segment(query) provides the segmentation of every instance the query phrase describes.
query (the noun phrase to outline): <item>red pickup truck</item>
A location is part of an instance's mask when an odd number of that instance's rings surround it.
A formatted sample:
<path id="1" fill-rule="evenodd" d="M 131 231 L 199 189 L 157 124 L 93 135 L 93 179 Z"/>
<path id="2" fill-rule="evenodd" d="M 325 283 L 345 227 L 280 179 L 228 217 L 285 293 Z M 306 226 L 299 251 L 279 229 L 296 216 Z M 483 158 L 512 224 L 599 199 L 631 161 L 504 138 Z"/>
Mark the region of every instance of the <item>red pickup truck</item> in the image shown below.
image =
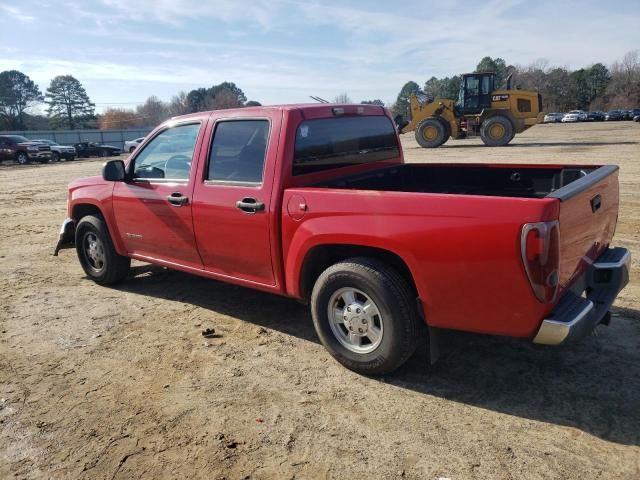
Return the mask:
<path id="1" fill-rule="evenodd" d="M 73 181 L 68 190 L 68 217 L 62 225 L 57 250 L 74 244 L 85 273 L 98 284 L 112 284 L 126 279 L 131 258 L 310 302 L 316 332 L 327 350 L 346 367 L 369 375 L 394 371 L 412 355 L 423 332 L 451 329 L 528 339 L 541 344 L 564 344 L 590 333 L 599 323 L 608 323 L 610 306 L 629 278 L 630 254 L 625 248 L 610 247 L 618 216 L 618 170 L 617 166 L 464 164 L 404 164 L 400 141 L 389 112 L 378 106 L 321 104 L 246 108 L 202 113 L 173 118 L 155 129 L 125 162 L 115 159 L 104 164 L 102 176 Z"/>

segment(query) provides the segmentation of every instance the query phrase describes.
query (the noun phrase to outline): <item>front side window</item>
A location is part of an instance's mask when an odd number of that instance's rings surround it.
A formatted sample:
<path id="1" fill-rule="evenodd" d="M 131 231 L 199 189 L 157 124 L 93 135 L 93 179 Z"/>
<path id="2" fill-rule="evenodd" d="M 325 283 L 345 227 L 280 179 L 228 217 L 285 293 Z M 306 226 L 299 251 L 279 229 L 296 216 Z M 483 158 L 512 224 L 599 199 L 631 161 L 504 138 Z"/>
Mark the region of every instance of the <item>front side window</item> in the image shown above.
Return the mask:
<path id="1" fill-rule="evenodd" d="M 185 180 L 189 178 L 191 168 L 193 152 L 195 147 L 198 132 L 200 128 L 200 123 L 174 126 L 163 131 L 151 140 L 144 148 L 135 159 L 133 174 L 134 178 L 164 179 Z"/>
<path id="2" fill-rule="evenodd" d="M 296 136 L 293 170 L 293 175 L 297 175 L 347 166 L 395 158 L 400 155 L 396 131 L 390 120 L 385 116 L 360 116 L 356 117 L 338 117 L 303 121 L 298 128 Z"/>
<path id="3" fill-rule="evenodd" d="M 216 126 L 209 157 L 208 169 L 206 179 L 212 181 L 250 183 L 261 183 L 263 178 L 263 171 L 269 131 L 269 122 L 265 120 L 232 120 L 219 122 Z"/>

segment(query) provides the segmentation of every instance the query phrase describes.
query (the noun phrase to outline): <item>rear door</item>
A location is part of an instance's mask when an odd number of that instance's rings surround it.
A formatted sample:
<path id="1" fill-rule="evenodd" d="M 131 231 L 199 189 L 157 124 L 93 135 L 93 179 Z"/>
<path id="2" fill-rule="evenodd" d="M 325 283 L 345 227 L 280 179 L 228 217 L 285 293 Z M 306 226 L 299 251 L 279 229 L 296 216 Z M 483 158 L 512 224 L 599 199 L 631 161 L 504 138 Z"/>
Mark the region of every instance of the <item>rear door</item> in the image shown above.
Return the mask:
<path id="1" fill-rule="evenodd" d="M 213 124 L 207 162 L 201 170 L 200 179 L 195 185 L 193 211 L 196 236 L 199 250 L 205 269 L 221 276 L 239 279 L 268 286 L 275 285 L 271 246 L 271 226 L 276 214 L 272 210 L 271 196 L 281 119 L 281 113 L 272 117 L 263 117 L 235 112 L 232 118 L 217 118 Z"/>
<path id="2" fill-rule="evenodd" d="M 560 230 L 560 285 L 565 288 L 577 275 L 581 274 L 589 261 L 596 259 L 612 240 L 616 225 L 619 205 L 618 166 L 608 165 L 599 168 L 585 176 L 572 182 L 549 195 L 560 200 L 559 226 Z"/>
<path id="3" fill-rule="evenodd" d="M 124 242 L 127 253 L 201 269 L 202 265 L 195 243 L 192 213 L 192 197 L 194 181 L 193 168 L 199 153 L 195 147 L 201 143 L 197 140 L 202 134 L 201 122 L 191 120 L 163 129 L 135 155 L 128 167 L 132 179 L 127 182 L 115 182 L 113 194 L 113 206 L 117 227 Z"/>

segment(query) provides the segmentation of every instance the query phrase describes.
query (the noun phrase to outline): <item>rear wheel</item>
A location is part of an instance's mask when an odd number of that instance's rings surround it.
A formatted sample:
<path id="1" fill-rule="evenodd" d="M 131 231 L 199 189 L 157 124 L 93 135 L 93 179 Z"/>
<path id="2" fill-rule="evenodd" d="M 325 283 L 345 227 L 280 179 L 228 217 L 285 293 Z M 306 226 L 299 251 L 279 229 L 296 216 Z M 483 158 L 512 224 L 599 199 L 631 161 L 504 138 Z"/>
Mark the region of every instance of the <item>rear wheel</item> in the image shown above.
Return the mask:
<path id="1" fill-rule="evenodd" d="M 29 158 L 26 152 L 21 151 L 16 154 L 16 158 L 15 159 L 17 163 L 21 165 L 25 165 L 29 163 Z"/>
<path id="2" fill-rule="evenodd" d="M 110 154 L 109 150 L 104 149 L 100 151 L 100 156 L 104 158 L 105 157 L 109 157 L 110 155 Z"/>
<path id="3" fill-rule="evenodd" d="M 312 313 L 315 329 L 323 345 L 336 360 L 346 367 L 359 373 L 376 375 L 388 373 L 399 368 L 416 350 L 419 322 L 414 294 L 404 278 L 394 270 L 383 263 L 373 259 L 361 257 L 344 261 L 330 267 L 320 275 L 314 287 L 311 299 Z"/>
<path id="4" fill-rule="evenodd" d="M 419 145 L 425 148 L 436 148 L 443 144 L 448 138 L 447 133 L 447 129 L 443 121 L 433 117 L 430 117 L 420 122 L 416 128 L 415 133 L 415 138 Z"/>
<path id="5" fill-rule="evenodd" d="M 104 219 L 97 215 L 90 215 L 82 218 L 76 227 L 75 244 L 79 260 L 86 274 L 97 283 L 103 285 L 111 285 L 122 281 L 127 277 L 130 266 L 130 258 L 118 254 L 114 247 Z"/>
<path id="6" fill-rule="evenodd" d="M 480 135 L 483 142 L 488 146 L 503 146 L 508 144 L 515 135 L 513 125 L 509 119 L 501 115 L 497 115 L 487 119 L 482 123 Z"/>
<path id="7" fill-rule="evenodd" d="M 129 148 L 129 153 L 133 153 L 135 149 L 136 148 L 132 146 L 132 147 Z"/>

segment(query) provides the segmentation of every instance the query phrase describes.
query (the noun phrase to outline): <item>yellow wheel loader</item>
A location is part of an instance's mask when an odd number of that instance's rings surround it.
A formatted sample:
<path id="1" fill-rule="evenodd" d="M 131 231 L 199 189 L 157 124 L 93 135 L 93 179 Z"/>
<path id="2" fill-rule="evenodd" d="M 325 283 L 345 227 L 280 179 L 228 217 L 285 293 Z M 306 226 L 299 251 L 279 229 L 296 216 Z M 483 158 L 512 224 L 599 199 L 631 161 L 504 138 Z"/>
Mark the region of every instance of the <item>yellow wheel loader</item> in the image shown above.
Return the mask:
<path id="1" fill-rule="evenodd" d="M 396 123 L 401 134 L 415 130 L 415 138 L 422 147 L 435 148 L 445 143 L 450 137 L 457 139 L 480 136 L 486 146 L 505 146 L 512 140 L 516 133 L 520 133 L 543 120 L 542 97 L 535 91 L 511 90 L 511 75 L 507 79 L 507 88 L 495 90 L 495 74 L 491 72 L 463 74 L 458 100 L 442 99 L 434 100 L 423 94 L 410 96 L 411 119 L 408 121 L 396 116 Z"/>

